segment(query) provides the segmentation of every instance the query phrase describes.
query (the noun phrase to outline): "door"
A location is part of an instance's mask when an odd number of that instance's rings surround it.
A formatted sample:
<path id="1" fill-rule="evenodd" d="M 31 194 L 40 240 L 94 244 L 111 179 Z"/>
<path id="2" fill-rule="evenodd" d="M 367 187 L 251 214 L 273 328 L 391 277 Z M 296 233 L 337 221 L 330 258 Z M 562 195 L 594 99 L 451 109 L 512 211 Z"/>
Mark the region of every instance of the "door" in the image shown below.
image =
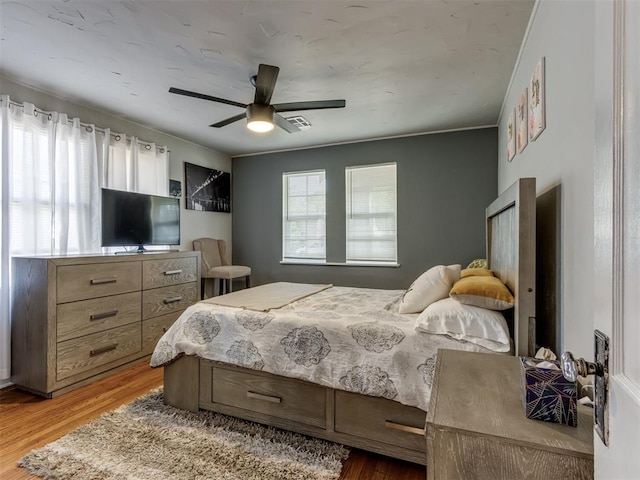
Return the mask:
<path id="1" fill-rule="evenodd" d="M 640 478 L 640 308 L 640 0 L 610 0 L 596 3 L 595 58 L 596 152 L 594 168 L 594 242 L 595 285 L 594 326 L 610 337 L 609 427 L 609 445 L 605 446 L 598 436 L 594 434 L 595 471 L 596 479 Z"/>

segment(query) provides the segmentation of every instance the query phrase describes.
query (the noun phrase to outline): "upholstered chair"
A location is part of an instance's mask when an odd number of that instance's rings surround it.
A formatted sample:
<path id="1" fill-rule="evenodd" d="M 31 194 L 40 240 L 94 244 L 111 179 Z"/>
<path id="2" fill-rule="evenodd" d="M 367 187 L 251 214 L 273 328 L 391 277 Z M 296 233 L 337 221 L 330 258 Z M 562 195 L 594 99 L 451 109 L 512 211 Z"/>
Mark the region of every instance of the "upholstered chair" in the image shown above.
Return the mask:
<path id="1" fill-rule="evenodd" d="M 213 295 L 215 295 L 215 279 L 219 280 L 219 294 L 230 293 L 233 289 L 233 279 L 245 277 L 246 288 L 250 287 L 251 268 L 247 266 L 231 265 L 226 253 L 226 241 L 209 238 L 200 238 L 193 241 L 193 249 L 201 252 L 202 267 L 201 270 L 201 298 L 205 299 L 205 282 L 211 279 L 214 281 L 213 290 Z"/>

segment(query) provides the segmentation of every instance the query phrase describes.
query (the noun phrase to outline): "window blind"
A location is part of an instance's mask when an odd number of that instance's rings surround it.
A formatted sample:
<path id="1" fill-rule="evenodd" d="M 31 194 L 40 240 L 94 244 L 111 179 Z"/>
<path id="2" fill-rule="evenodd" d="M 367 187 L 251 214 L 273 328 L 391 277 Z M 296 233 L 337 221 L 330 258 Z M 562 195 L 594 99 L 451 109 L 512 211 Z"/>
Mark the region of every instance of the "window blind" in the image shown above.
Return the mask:
<path id="1" fill-rule="evenodd" d="M 397 198 L 396 163 L 366 166 L 347 167 L 345 171 L 346 175 L 346 259 L 347 263 L 368 262 L 397 263 Z"/>
<path id="2" fill-rule="evenodd" d="M 326 257 L 326 201 L 325 170 L 318 171 L 283 173 L 283 260 L 289 260 L 304 259 L 318 261 L 324 261 Z"/>

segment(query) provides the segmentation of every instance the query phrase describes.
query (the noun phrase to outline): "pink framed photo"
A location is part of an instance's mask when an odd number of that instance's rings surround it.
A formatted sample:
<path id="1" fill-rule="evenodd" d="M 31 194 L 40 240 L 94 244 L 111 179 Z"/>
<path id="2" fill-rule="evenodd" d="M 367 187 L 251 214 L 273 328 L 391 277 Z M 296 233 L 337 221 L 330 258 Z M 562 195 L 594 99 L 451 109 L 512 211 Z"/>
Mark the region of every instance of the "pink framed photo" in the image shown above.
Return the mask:
<path id="1" fill-rule="evenodd" d="M 516 141 L 518 154 L 521 153 L 528 144 L 528 133 L 527 122 L 528 114 L 527 106 L 528 94 L 527 96 L 528 89 L 525 87 L 520 96 L 520 98 L 516 108 Z"/>
<path id="2" fill-rule="evenodd" d="M 543 56 L 539 61 L 535 68 L 529 84 L 529 106 L 528 110 L 529 128 L 529 137 L 533 142 L 545 128 L 545 59 Z"/>
<path id="3" fill-rule="evenodd" d="M 511 162 L 515 155 L 516 151 L 516 138 L 515 125 L 516 111 L 517 110 L 513 109 L 510 114 L 508 121 L 507 128 L 507 161 Z"/>

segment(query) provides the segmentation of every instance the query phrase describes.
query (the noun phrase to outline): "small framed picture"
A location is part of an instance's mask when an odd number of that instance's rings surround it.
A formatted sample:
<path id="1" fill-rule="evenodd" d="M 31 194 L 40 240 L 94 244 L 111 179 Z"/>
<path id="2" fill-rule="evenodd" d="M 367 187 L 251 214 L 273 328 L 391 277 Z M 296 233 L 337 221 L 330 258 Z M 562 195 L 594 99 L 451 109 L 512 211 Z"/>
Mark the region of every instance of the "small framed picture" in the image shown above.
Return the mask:
<path id="1" fill-rule="evenodd" d="M 181 197 L 182 195 L 182 188 L 181 181 L 177 180 L 170 179 L 169 182 L 169 195 L 175 197 Z"/>
<path id="2" fill-rule="evenodd" d="M 528 127 L 527 123 L 528 114 L 527 104 L 528 94 L 527 96 L 528 89 L 525 87 L 521 94 L 519 101 L 516 108 L 516 141 L 518 153 L 522 153 L 528 142 Z"/>
<path id="3" fill-rule="evenodd" d="M 529 90 L 529 104 L 528 108 L 529 136 L 533 142 L 545 128 L 545 57 L 542 57 L 536 66 L 530 81 Z"/>
<path id="4" fill-rule="evenodd" d="M 516 144 L 515 125 L 516 111 L 517 110 L 513 109 L 509 117 L 507 127 L 507 159 L 510 163 L 515 156 L 516 150 Z"/>

